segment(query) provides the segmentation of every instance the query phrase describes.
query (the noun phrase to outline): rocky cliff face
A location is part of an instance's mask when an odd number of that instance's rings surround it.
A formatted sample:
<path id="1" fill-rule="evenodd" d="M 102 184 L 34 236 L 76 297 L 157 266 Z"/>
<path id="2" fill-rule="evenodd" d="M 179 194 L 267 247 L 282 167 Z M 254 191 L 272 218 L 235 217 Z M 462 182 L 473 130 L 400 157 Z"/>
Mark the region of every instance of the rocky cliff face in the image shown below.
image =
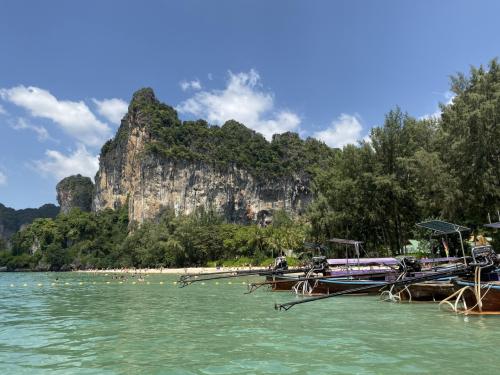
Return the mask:
<path id="1" fill-rule="evenodd" d="M 128 204 L 129 219 L 140 223 L 148 219 L 155 218 L 164 207 L 174 209 L 177 214 L 189 214 L 199 208 L 214 209 L 221 213 L 231 222 L 264 221 L 275 210 L 284 210 L 293 216 L 302 214 L 312 198 L 309 186 L 309 178 L 307 174 L 293 173 L 267 179 L 262 177 L 256 178 L 255 174 L 233 163 L 218 164 L 202 159 L 194 161 L 192 157 L 186 158 L 172 153 L 173 148 L 160 153 L 150 152 L 163 127 L 184 125 L 169 125 L 170 121 L 176 121 L 177 115 L 173 109 L 157 101 L 152 90 L 144 89 L 136 93 L 114 139 L 106 144 L 101 152 L 100 167 L 95 180 L 95 191 L 92 208 L 97 211 L 107 208 L 115 208 Z M 164 114 L 160 127 L 151 107 Z"/>
<path id="2" fill-rule="evenodd" d="M 57 195 L 57 199 L 62 213 L 68 213 L 73 208 L 79 208 L 83 211 L 90 211 L 92 207 L 92 200 L 93 188 L 94 186 L 90 178 L 82 176 L 80 174 L 71 176 L 65 178 L 58 183 L 56 187 Z"/>

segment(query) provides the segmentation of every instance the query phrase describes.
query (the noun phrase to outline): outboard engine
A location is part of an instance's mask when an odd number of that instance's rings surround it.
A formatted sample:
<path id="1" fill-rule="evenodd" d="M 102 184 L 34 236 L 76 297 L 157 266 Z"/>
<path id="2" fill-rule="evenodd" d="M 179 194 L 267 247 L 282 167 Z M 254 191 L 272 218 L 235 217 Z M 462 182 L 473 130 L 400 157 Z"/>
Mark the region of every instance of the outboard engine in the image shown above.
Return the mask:
<path id="1" fill-rule="evenodd" d="M 411 273 L 420 272 L 422 268 L 421 264 L 419 260 L 413 257 L 405 257 L 401 259 L 399 267 L 399 271 L 402 272 L 409 272 Z"/>
<path id="2" fill-rule="evenodd" d="M 281 271 L 288 270 L 288 266 L 287 261 L 285 256 L 280 256 L 275 259 L 274 271 Z"/>
<path id="3" fill-rule="evenodd" d="M 475 246 L 471 252 L 473 261 L 469 265 L 473 267 L 481 267 L 481 279 L 484 281 L 497 281 L 499 278 L 497 272 L 492 272 L 497 268 L 500 263 L 499 258 L 492 246 L 488 245 L 482 246 Z"/>
<path id="4" fill-rule="evenodd" d="M 312 258 L 311 263 L 311 269 L 312 269 L 317 273 L 318 273 L 322 272 L 323 274 L 328 270 L 329 266 L 328 262 L 327 261 L 326 256 L 317 256 Z"/>

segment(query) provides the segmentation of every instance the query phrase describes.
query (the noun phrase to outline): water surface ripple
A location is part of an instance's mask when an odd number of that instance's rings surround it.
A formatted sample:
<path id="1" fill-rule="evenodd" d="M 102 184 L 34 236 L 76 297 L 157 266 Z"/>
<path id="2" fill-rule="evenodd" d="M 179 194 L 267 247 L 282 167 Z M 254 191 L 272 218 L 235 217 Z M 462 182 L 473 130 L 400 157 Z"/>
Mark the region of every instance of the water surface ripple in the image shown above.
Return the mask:
<path id="1" fill-rule="evenodd" d="M 147 282 L 133 285 L 132 278 L 122 284 L 108 276 L 95 276 L 84 274 L 2 273 L 0 279 L 0 373 L 5 374 L 315 374 L 470 373 L 498 373 L 494 359 L 500 344 L 500 322 L 498 317 L 465 317 L 439 311 L 436 304 L 391 304 L 378 301 L 376 297 L 343 297 L 297 306 L 285 313 L 273 310 L 274 303 L 287 301 L 294 297 L 287 293 L 272 293 L 260 290 L 251 295 L 242 295 L 246 288 L 242 279 L 216 283 L 197 284 L 181 289 L 173 284 L 177 277 L 157 275 L 146 277 Z"/>

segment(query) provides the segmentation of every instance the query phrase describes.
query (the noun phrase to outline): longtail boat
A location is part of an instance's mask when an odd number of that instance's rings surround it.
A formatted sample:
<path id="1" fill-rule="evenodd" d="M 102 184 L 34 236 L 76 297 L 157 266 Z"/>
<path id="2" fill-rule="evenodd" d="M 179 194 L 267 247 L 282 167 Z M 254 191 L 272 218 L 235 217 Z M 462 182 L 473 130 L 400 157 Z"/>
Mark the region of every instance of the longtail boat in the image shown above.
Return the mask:
<path id="1" fill-rule="evenodd" d="M 419 276 L 405 277 L 389 282 L 385 282 L 382 286 L 386 288 L 394 286 L 407 286 L 415 283 L 433 280 L 467 274 L 471 268 L 462 264 L 457 264 L 453 267 L 449 267 L 446 269 L 430 274 L 430 273 Z M 275 304 L 275 309 L 280 310 L 288 310 L 294 306 L 297 305 L 321 300 L 364 291 L 374 287 L 371 285 L 365 285 L 357 288 L 341 291 L 334 293 L 318 296 L 309 297 L 281 304 Z"/>
<path id="2" fill-rule="evenodd" d="M 435 263 L 455 263 L 461 261 L 467 266 L 467 261 L 463 244 L 462 232 L 471 231 L 467 227 L 439 220 L 430 220 L 416 224 L 418 227 L 426 229 L 431 232 L 431 238 L 441 238 L 447 257 L 445 258 L 432 258 L 422 259 L 421 263 L 427 263 L 432 267 L 426 272 L 436 272 L 439 270 L 433 267 Z M 449 278 L 445 278 L 402 286 L 396 286 L 384 292 L 384 296 L 388 296 L 387 300 L 396 301 L 419 301 L 438 302 L 446 298 L 455 292 L 456 288 L 453 282 L 454 277 Z M 445 240 L 448 235 L 458 235 L 460 240 L 462 259 L 455 257 L 449 257 L 449 250 Z"/>
<path id="3" fill-rule="evenodd" d="M 399 277 L 424 275 L 420 269 L 425 268 L 424 272 L 432 272 L 436 270 L 436 265 L 444 263 L 452 263 L 457 261 L 456 257 L 424 258 L 417 261 L 408 257 L 398 259 L 393 257 L 363 258 L 359 257 L 362 241 L 334 238 L 328 241 L 337 245 L 345 245 L 345 258 L 331 259 L 319 261 L 320 257 L 313 258 L 319 266 L 310 268 L 317 273 L 301 274 L 269 275 L 264 283 L 252 284 L 251 288 L 255 289 L 257 285 L 261 286 L 266 284 L 270 286 L 273 291 L 293 291 L 297 294 L 310 295 L 335 293 L 351 289 L 354 294 L 379 294 L 383 283 L 395 280 Z M 424 293 L 416 291 L 417 299 L 428 300 L 440 297 L 442 293 L 438 289 L 427 297 L 429 284 L 425 284 L 423 288 Z M 355 291 L 361 286 L 371 286 L 371 288 L 364 288 L 360 292 Z M 453 292 L 453 285 L 450 285 L 450 291 Z M 443 298 L 448 297 L 447 293 Z M 354 252 L 349 251 L 354 248 Z M 319 272 L 323 276 L 318 276 Z M 408 287 L 404 291 L 408 292 Z"/>
<path id="4" fill-rule="evenodd" d="M 379 294 L 383 285 L 387 282 L 396 280 L 399 276 L 403 275 L 405 268 L 396 269 L 346 270 L 338 271 L 330 270 L 325 276 L 307 277 L 303 275 L 276 275 L 267 277 L 267 281 L 260 284 L 266 284 L 270 286 L 273 291 L 294 291 L 298 294 L 316 295 L 319 294 L 329 294 L 351 289 L 354 294 Z M 402 293 L 399 297 L 402 300 L 429 301 L 439 301 L 453 293 L 455 285 L 450 283 L 451 278 L 444 278 L 437 281 L 415 284 L 393 293 Z M 447 263 L 455 261 L 456 258 L 440 258 L 434 260 L 433 269 L 425 269 L 419 272 L 412 271 L 410 272 L 406 271 L 406 276 L 418 277 L 444 270 L 446 269 L 442 267 L 436 269 L 435 264 L 439 262 Z M 361 286 L 369 286 L 373 287 L 357 291 L 355 290 Z M 359 263 L 363 264 L 363 259 L 361 258 Z M 403 259 L 397 261 L 402 264 Z"/>
<path id="5" fill-rule="evenodd" d="M 500 282 L 499 269 L 500 261 L 499 257 L 490 245 L 485 245 L 481 246 L 475 246 L 471 251 L 473 260 L 470 264 L 474 271 L 465 276 L 459 278 L 454 281 L 455 289 L 454 293 L 442 301 L 440 305 L 449 306 L 452 311 L 463 314 L 500 314 Z M 500 228 L 500 221 L 497 226 Z"/>
<path id="6" fill-rule="evenodd" d="M 345 259 L 327 259 L 323 256 L 319 257 L 313 257 L 312 261 L 313 267 L 306 273 L 302 275 L 271 275 L 267 276 L 266 281 L 259 285 L 270 284 L 272 291 L 293 291 L 298 294 L 305 294 L 309 295 L 322 294 L 327 294 L 341 290 L 349 289 L 351 281 L 360 280 L 366 285 L 371 282 L 374 286 L 374 291 L 377 291 L 377 283 L 396 273 L 397 272 L 393 266 L 397 266 L 398 262 L 395 258 L 360 258 L 360 251 L 362 248 L 362 242 L 360 241 L 345 239 L 333 238 L 328 241 L 333 244 L 345 246 Z M 349 256 L 354 254 L 354 259 Z M 374 265 L 378 268 L 373 269 Z"/>
<path id="7" fill-rule="evenodd" d="M 371 280 L 384 280 L 387 274 L 395 274 L 395 271 L 390 269 L 380 269 L 378 270 L 351 270 L 348 272 L 344 270 L 330 270 L 321 276 L 307 276 L 303 274 L 281 275 L 273 275 L 267 276 L 266 281 L 261 285 L 269 285 L 273 291 L 290 291 L 296 289 L 297 293 L 302 294 L 327 294 L 335 288 L 326 284 L 327 282 L 349 280 L 363 280 L 368 282 Z M 302 292 L 298 293 L 303 287 Z"/>
<path id="8" fill-rule="evenodd" d="M 447 270 L 447 265 L 443 266 L 442 264 L 449 264 L 456 261 L 455 257 L 437 258 L 432 259 L 428 258 L 419 260 L 409 257 L 405 257 L 400 259 L 392 258 L 398 263 L 398 269 L 378 275 L 373 275 L 369 278 L 362 278 L 351 275 L 345 278 L 336 278 L 320 280 L 318 290 L 323 290 L 327 294 L 334 293 L 351 289 L 354 290 L 364 285 L 373 287 L 353 292 L 353 294 L 379 294 L 386 283 L 410 277 L 421 277 L 427 275 L 431 275 Z M 449 277 L 435 281 L 409 285 L 391 290 L 392 294 L 399 294 L 398 300 L 414 300 L 425 301 L 445 298 L 453 292 L 454 285 L 449 283 Z M 385 260 L 383 264 L 389 264 Z"/>

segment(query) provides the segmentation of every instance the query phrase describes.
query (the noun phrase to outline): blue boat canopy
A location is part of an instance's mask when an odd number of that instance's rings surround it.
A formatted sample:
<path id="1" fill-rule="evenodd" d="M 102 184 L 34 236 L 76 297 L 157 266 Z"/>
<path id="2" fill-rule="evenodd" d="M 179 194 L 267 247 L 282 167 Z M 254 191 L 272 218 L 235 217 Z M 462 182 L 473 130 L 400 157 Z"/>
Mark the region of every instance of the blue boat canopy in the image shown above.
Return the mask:
<path id="1" fill-rule="evenodd" d="M 466 232 L 471 230 L 466 227 L 457 224 L 449 223 L 444 221 L 438 220 L 429 220 L 431 221 L 422 222 L 415 225 L 427 229 L 432 230 L 434 233 L 439 235 L 444 234 L 449 234 L 453 233 Z"/>

